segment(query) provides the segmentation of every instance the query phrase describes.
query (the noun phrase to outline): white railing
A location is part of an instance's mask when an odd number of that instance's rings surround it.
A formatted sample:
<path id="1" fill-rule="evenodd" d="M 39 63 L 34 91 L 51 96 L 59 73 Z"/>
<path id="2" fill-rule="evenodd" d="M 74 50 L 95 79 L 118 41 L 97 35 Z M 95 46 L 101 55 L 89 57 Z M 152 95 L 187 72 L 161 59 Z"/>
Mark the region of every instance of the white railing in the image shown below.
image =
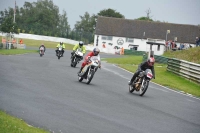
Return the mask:
<path id="1" fill-rule="evenodd" d="M 167 70 L 172 72 L 183 77 L 196 82 L 200 84 L 200 64 L 198 64 L 182 60 L 174 59 L 176 58 L 172 58 L 170 59 L 169 57 L 168 62 Z"/>

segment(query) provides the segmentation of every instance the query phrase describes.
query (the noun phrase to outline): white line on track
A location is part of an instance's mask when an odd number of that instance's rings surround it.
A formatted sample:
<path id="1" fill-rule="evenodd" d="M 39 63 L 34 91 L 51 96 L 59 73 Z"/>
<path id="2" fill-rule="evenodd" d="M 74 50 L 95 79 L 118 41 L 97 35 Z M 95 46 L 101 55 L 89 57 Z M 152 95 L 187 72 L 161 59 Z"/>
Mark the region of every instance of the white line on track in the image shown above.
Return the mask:
<path id="1" fill-rule="evenodd" d="M 181 91 L 181 92 L 170 89 L 164 86 L 158 84 L 151 81 L 151 83 L 155 84 L 159 86 L 161 86 L 161 87 L 166 89 L 180 94 L 183 95 L 190 97 L 195 99 L 200 100 L 200 98 L 198 98 L 188 93 L 185 93 Z M 114 66 L 123 70 L 132 74 L 135 74 L 131 72 L 120 67 L 113 64 L 113 66 Z M 126 77 L 126 79 L 127 79 L 127 78 Z"/>

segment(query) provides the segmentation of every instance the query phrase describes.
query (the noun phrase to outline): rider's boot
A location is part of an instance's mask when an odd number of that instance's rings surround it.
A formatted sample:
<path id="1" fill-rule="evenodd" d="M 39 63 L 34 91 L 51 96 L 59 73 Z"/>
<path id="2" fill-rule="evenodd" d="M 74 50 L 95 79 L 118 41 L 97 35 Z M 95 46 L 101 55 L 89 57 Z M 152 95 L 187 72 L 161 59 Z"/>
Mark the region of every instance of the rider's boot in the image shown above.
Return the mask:
<path id="1" fill-rule="evenodd" d="M 81 67 L 78 73 L 78 74 L 81 73 L 81 72 L 83 68 L 84 67 Z"/>

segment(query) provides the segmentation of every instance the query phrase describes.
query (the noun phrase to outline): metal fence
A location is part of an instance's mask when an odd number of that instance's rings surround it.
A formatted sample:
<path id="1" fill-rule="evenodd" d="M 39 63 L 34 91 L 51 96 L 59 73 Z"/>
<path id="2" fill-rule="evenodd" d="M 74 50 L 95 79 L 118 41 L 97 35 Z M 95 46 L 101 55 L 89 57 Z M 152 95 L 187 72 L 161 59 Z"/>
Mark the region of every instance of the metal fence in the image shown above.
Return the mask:
<path id="1" fill-rule="evenodd" d="M 160 63 L 167 64 L 167 71 L 173 72 L 174 73 L 187 79 L 195 82 L 200 84 L 200 64 L 198 64 L 190 62 L 184 60 L 180 60 L 175 58 L 169 58 L 162 56 L 154 55 L 154 57 L 157 63 Z M 143 55 L 143 61 L 147 60 L 148 56 L 148 53 L 143 54 L 145 53 L 143 53 L 138 51 L 139 52 L 133 51 L 128 50 L 124 52 L 126 53 L 124 54 L 129 55 Z"/>
<path id="2" fill-rule="evenodd" d="M 192 81 L 196 82 L 200 84 L 200 64 L 198 64 L 186 61 L 173 58 L 169 58 L 168 61 L 168 63 L 167 70 L 183 77 Z"/>

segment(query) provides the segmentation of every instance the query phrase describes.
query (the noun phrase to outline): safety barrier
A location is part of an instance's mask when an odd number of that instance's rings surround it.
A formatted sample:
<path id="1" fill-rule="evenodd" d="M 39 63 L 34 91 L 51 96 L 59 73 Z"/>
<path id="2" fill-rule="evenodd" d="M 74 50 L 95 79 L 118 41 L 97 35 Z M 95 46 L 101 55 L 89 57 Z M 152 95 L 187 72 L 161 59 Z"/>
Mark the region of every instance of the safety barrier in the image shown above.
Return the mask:
<path id="1" fill-rule="evenodd" d="M 196 82 L 200 84 L 200 64 L 198 64 L 182 60 L 181 60 L 174 58 L 170 58 L 169 57 L 168 62 L 167 70 L 183 77 L 189 80 Z"/>
<path id="2" fill-rule="evenodd" d="M 124 55 L 137 55 L 141 56 L 147 52 L 142 51 L 130 50 L 126 50 L 125 48 L 124 53 Z"/>

